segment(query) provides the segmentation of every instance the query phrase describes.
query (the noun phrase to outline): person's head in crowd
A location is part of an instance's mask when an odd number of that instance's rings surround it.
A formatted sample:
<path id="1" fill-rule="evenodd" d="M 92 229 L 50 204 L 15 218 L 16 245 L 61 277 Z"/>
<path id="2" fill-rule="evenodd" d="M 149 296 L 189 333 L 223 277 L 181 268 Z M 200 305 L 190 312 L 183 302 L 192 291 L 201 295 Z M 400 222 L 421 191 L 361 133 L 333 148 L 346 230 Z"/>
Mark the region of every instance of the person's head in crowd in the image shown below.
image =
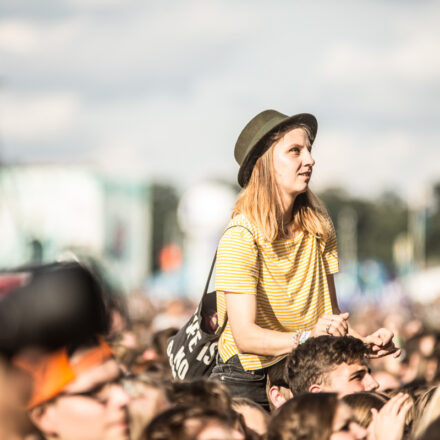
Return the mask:
<path id="1" fill-rule="evenodd" d="M 136 360 L 135 362 L 131 364 L 130 371 L 135 374 L 146 374 L 171 381 L 173 380 L 172 372 L 170 366 L 169 361 L 165 360 L 155 359 L 157 360 L 145 361 L 140 361 Z"/>
<path id="2" fill-rule="evenodd" d="M 249 429 L 261 436 L 265 435 L 267 431 L 267 427 L 269 420 L 269 415 L 263 407 L 257 403 L 247 398 L 241 397 L 233 397 L 232 400 L 232 409 L 241 414 L 248 429 Z"/>
<path id="3" fill-rule="evenodd" d="M 141 336 L 144 335 L 148 339 L 151 332 L 151 325 L 154 318 L 157 313 L 157 308 L 155 304 L 143 290 L 135 290 L 130 292 L 126 299 L 127 301 L 127 310 L 133 330 L 136 332 L 141 343 L 145 342 L 145 339 Z M 134 328 L 139 325 L 139 329 Z"/>
<path id="4" fill-rule="evenodd" d="M 27 374 L 12 365 L 10 361 L 0 356 L 0 439 L 8 439 L 23 438 L 27 435 L 33 433 L 35 429 L 29 420 L 24 409 L 26 403 L 29 398 L 29 394 L 31 387 L 31 381 Z"/>
<path id="5" fill-rule="evenodd" d="M 142 373 L 155 374 L 156 372 L 162 376 L 160 377 L 166 377 L 171 380 L 172 378 L 172 374 L 166 351 L 167 343 L 168 338 L 176 334 L 179 329 L 173 328 L 167 328 L 153 333 L 150 338 L 149 342 L 140 346 L 133 361 L 131 362 L 130 369 L 133 373 Z"/>
<path id="6" fill-rule="evenodd" d="M 372 420 L 372 414 L 371 409 L 374 408 L 379 411 L 389 399 L 383 395 L 373 392 L 359 392 L 346 395 L 341 400 L 351 408 L 353 415 L 355 421 L 364 428 L 368 428 Z"/>
<path id="7" fill-rule="evenodd" d="M 440 417 L 439 417 L 430 424 L 423 433 L 420 437 L 417 437 L 417 440 L 438 440 L 439 438 L 440 426 Z"/>
<path id="8" fill-rule="evenodd" d="M 298 396 L 288 401 L 277 410 L 275 411 L 268 428 L 268 440 L 341 440 L 366 439 L 366 430 L 358 425 L 354 420 L 350 408 L 344 403 L 339 401 L 336 393 L 307 393 Z"/>
<path id="9" fill-rule="evenodd" d="M 46 350 L 56 350 L 69 344 L 78 344 L 94 334 L 106 334 L 109 328 L 109 315 L 104 292 L 98 278 L 89 270 L 76 262 L 66 262 L 15 269 L 17 277 L 22 277 L 23 282 L 19 287 L 7 292 L 0 304 L 0 353 L 11 358 L 22 350 L 30 347 Z"/>
<path id="10" fill-rule="evenodd" d="M 427 403 L 424 408 L 420 408 L 421 412 L 421 416 L 413 425 L 413 437 L 418 438 L 422 436 L 431 424 L 437 420 L 440 416 L 440 387 L 436 387 Z"/>
<path id="11" fill-rule="evenodd" d="M 174 327 L 170 327 L 154 332 L 152 336 L 152 348 L 155 352 L 157 356 L 162 359 L 167 359 L 167 351 L 168 339 L 173 336 L 178 332 L 178 329 Z"/>
<path id="12" fill-rule="evenodd" d="M 382 392 L 389 392 L 398 389 L 401 385 L 400 381 L 395 375 L 388 371 L 384 369 L 377 371 L 376 369 L 373 375 L 374 379 L 378 382 L 379 386 L 378 385 L 377 391 Z"/>
<path id="13" fill-rule="evenodd" d="M 405 383 L 417 380 L 424 380 L 429 383 L 432 383 L 439 380 L 440 376 L 440 339 L 439 332 L 425 330 L 407 340 L 405 346 L 405 354 L 404 363 L 405 369 L 403 378 Z"/>
<path id="14" fill-rule="evenodd" d="M 156 415 L 169 408 L 170 404 L 166 396 L 166 391 L 163 382 L 152 376 L 145 374 L 140 374 L 127 377 L 123 379 L 124 387 L 130 397 L 129 409 L 130 423 L 130 435 L 132 440 L 140 439 L 145 428 Z"/>
<path id="15" fill-rule="evenodd" d="M 231 407 L 231 396 L 226 386 L 218 382 L 204 378 L 200 378 L 191 381 L 173 382 L 170 389 L 168 391 L 169 395 L 168 396 L 169 401 L 176 405 L 200 405 L 209 408 L 213 408 L 225 412 L 229 411 Z"/>
<path id="16" fill-rule="evenodd" d="M 27 361 L 16 362 L 33 377 L 33 392 L 28 403 L 29 417 L 46 439 L 71 440 L 69 439 L 96 440 L 108 438 L 124 440 L 129 438 L 128 413 L 129 396 L 121 385 L 121 372 L 110 348 L 104 341 L 93 338 L 89 343 L 69 349 L 62 349 L 33 364 Z"/>
<path id="17" fill-rule="evenodd" d="M 105 334 L 108 329 L 109 321 L 103 290 L 98 278 L 89 270 L 76 261 L 41 265 L 33 265 L 9 270 L 7 274 L 0 273 L 1 298 L 0 307 L 0 438 L 21 438 L 35 429 L 30 422 L 24 409 L 31 392 L 32 381 L 28 374 L 13 364 L 18 355 L 22 361 L 28 360 L 34 363 L 42 359 L 50 353 L 68 344 L 77 344 L 89 338 L 91 333 Z"/>
<path id="18" fill-rule="evenodd" d="M 413 421 L 415 417 L 417 411 L 416 407 L 416 403 L 419 399 L 430 387 L 426 383 L 425 379 L 420 379 L 407 384 L 402 385 L 400 388 L 394 390 L 387 393 L 388 396 L 392 398 L 393 397 L 400 393 L 404 393 L 408 395 L 408 399 L 412 402 L 413 406 L 411 408 L 408 412 L 406 418 L 406 430 L 413 426 Z"/>
<path id="19" fill-rule="evenodd" d="M 271 411 L 279 407 L 292 397 L 292 393 L 289 388 L 289 385 L 286 380 L 285 377 L 286 362 L 287 358 L 284 359 L 273 365 L 268 368 L 267 373 L 266 393 L 269 404 Z"/>
<path id="20" fill-rule="evenodd" d="M 408 439 L 409 427 L 407 423 L 408 415 L 413 406 L 413 402 L 408 394 L 402 393 L 400 392 L 387 400 L 379 410 L 374 407 L 370 408 L 372 418 L 367 430 L 368 434 L 367 438 L 370 440 L 389 440 L 393 439 L 397 440 Z"/>
<path id="21" fill-rule="evenodd" d="M 436 391 L 438 387 L 431 387 L 427 389 L 415 399 L 414 411 L 413 422 L 413 427 L 416 427 L 419 423 L 420 420 L 425 412 L 426 408 L 430 402 Z"/>
<path id="22" fill-rule="evenodd" d="M 433 331 L 423 336 L 422 335 L 419 345 L 420 351 L 425 361 L 425 366 L 424 377 L 428 383 L 437 383 L 440 378 L 440 333 L 437 331 Z"/>
<path id="23" fill-rule="evenodd" d="M 152 420 L 144 432 L 143 440 L 210 440 L 214 439 L 219 440 L 245 440 L 245 435 L 235 428 L 230 412 L 225 412 L 208 407 L 194 406 L 176 406 L 165 411 Z"/>
<path id="24" fill-rule="evenodd" d="M 366 362 L 367 348 L 361 340 L 350 336 L 338 337 L 325 335 L 314 338 L 310 338 L 291 352 L 287 361 L 286 374 L 290 389 L 294 397 L 302 393 L 309 392 L 315 393 L 320 392 L 337 392 L 340 396 L 361 391 L 374 391 L 379 385 L 372 376 Z"/>

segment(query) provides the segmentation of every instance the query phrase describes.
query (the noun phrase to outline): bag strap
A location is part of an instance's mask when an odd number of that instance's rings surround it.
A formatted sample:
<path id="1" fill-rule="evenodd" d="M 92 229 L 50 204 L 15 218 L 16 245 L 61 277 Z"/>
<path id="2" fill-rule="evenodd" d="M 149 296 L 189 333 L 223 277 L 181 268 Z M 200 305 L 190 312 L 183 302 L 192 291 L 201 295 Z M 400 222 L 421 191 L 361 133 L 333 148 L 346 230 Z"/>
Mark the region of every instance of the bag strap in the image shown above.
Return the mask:
<path id="1" fill-rule="evenodd" d="M 208 293 L 209 286 L 213 271 L 215 266 L 217 254 L 217 250 L 216 250 L 211 266 L 208 277 L 202 297 L 199 306 L 198 313 L 201 313 L 204 298 Z M 227 314 L 225 314 L 224 321 L 222 327 L 215 332 L 219 335 L 221 335 L 226 327 L 228 321 Z M 253 235 L 251 231 L 246 227 L 241 225 L 234 225 L 227 228 L 222 235 L 228 230 L 235 227 L 241 227 L 247 230 L 251 235 L 253 238 Z"/>
<path id="2" fill-rule="evenodd" d="M 215 266 L 217 254 L 217 250 L 216 250 L 211 266 L 206 284 L 204 290 L 202 297 L 202 300 L 208 292 L 209 286 L 214 268 Z M 253 235 L 251 231 L 246 227 L 241 225 L 234 225 L 229 227 L 223 232 L 222 237 L 224 233 L 230 229 L 237 227 L 241 227 L 247 230 L 251 235 L 253 238 Z"/>

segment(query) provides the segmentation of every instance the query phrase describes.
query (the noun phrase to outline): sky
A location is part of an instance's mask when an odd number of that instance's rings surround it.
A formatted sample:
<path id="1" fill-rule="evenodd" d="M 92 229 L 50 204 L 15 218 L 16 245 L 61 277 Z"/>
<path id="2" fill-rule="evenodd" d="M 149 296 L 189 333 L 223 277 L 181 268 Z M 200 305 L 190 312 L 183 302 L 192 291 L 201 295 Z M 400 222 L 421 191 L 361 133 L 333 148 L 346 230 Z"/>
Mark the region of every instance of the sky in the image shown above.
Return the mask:
<path id="1" fill-rule="evenodd" d="M 90 164 L 107 172 L 171 182 L 181 190 L 211 178 L 236 181 L 238 167 L 233 157 L 234 144 L 242 128 L 258 112 L 270 108 L 289 114 L 308 112 L 315 114 L 320 124 L 314 147 L 315 165 L 311 186 L 318 190 L 331 186 L 340 186 L 355 195 L 374 197 L 384 191 L 395 191 L 405 197 L 415 197 L 440 178 L 440 1 L 379 0 L 290 1 L 284 0 L 184 0 L 1 0 L 0 10 L 0 159 L 4 164 L 45 162 Z"/>

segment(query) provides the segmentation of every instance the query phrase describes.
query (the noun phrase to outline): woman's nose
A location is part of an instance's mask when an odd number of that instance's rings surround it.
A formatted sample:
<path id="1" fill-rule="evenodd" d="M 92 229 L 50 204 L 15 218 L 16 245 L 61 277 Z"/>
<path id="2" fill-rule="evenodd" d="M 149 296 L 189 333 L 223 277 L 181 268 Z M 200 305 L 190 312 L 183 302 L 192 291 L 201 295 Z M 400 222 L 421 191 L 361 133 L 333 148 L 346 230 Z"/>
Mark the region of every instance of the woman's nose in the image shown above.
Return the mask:
<path id="1" fill-rule="evenodd" d="M 315 162 L 312 155 L 310 151 L 306 150 L 304 161 L 304 164 L 310 166 L 314 166 Z"/>

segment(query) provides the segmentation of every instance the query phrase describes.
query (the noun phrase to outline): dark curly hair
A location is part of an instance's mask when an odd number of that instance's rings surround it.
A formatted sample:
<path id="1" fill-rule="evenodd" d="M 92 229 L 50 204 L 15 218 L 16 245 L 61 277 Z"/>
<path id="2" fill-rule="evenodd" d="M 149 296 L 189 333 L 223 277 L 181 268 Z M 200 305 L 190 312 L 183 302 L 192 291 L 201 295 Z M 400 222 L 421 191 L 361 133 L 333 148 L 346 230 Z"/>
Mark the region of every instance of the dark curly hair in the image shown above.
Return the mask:
<path id="1" fill-rule="evenodd" d="M 357 361 L 362 361 L 365 357 L 367 353 L 367 348 L 361 340 L 350 336 L 339 337 L 323 335 L 315 338 L 310 338 L 291 352 L 287 360 L 285 373 L 289 384 L 290 389 L 295 396 L 309 391 L 309 387 L 313 384 L 320 384 L 325 383 L 327 379 L 326 374 L 342 363 L 351 364 Z"/>

